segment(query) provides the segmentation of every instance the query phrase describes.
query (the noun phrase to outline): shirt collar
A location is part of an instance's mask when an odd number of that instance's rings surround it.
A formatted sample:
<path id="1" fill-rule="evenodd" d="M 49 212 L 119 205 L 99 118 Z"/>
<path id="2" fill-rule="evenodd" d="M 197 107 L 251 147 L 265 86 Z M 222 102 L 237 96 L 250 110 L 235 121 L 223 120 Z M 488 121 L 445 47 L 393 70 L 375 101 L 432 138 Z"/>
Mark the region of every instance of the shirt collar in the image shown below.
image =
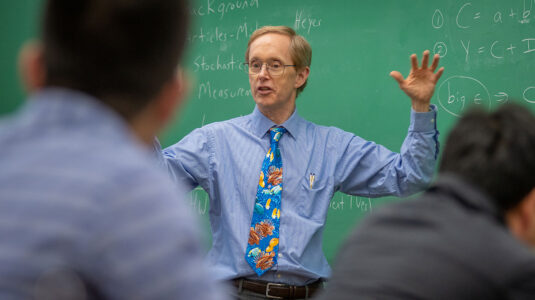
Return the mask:
<path id="1" fill-rule="evenodd" d="M 107 136 L 113 136 L 114 139 L 119 140 L 128 139 L 140 143 L 133 135 L 126 121 L 110 108 L 94 97 L 85 93 L 75 90 L 58 87 L 46 87 L 32 95 L 21 112 L 23 121 L 31 122 L 36 124 L 36 126 L 49 126 L 56 124 L 59 126 L 68 126 L 72 127 L 76 126 Z"/>
<path id="2" fill-rule="evenodd" d="M 49 119 L 54 120 L 78 121 L 95 120 L 95 118 L 118 121 L 122 118 L 99 100 L 88 94 L 75 90 L 57 87 L 46 87 L 32 95 L 28 102 L 29 107 L 34 111 L 41 114 L 40 119 L 46 121 Z"/>
<path id="3" fill-rule="evenodd" d="M 272 121 L 260 112 L 256 105 L 250 117 L 251 117 L 252 130 L 255 136 L 262 138 L 268 132 L 270 128 L 277 125 Z M 288 120 L 287 120 L 282 124 L 280 126 L 284 127 L 292 138 L 297 139 L 298 136 L 302 135 L 302 130 L 304 129 L 306 121 L 298 115 L 297 108 L 295 110 Z"/>

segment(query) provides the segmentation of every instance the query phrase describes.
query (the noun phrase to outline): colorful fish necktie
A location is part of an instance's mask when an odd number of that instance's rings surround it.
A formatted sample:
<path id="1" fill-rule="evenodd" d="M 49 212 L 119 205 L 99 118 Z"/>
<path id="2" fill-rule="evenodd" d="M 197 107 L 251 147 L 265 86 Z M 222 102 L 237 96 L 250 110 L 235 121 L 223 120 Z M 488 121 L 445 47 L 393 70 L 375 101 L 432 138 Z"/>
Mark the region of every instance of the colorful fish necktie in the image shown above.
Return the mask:
<path id="1" fill-rule="evenodd" d="M 286 129 L 279 127 L 274 127 L 270 129 L 270 147 L 263 161 L 255 203 L 246 253 L 246 259 L 248 263 L 259 276 L 277 264 L 279 237 L 279 231 L 282 183 L 282 173 L 283 175 L 282 161 L 278 145 L 279 140 L 286 131 Z"/>

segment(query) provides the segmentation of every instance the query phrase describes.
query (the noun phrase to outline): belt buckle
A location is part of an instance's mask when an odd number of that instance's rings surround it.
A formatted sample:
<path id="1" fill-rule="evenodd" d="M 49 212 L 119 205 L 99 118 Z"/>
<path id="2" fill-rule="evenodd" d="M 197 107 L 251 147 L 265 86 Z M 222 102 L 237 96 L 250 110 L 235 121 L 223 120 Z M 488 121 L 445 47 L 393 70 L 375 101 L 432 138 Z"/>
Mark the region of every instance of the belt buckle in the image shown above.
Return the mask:
<path id="1" fill-rule="evenodd" d="M 270 288 L 270 286 L 279 286 L 283 287 L 286 285 L 284 284 L 274 283 L 268 282 L 266 287 L 266 291 L 265 295 L 267 298 L 274 299 L 284 299 L 283 297 L 273 296 L 269 294 Z"/>

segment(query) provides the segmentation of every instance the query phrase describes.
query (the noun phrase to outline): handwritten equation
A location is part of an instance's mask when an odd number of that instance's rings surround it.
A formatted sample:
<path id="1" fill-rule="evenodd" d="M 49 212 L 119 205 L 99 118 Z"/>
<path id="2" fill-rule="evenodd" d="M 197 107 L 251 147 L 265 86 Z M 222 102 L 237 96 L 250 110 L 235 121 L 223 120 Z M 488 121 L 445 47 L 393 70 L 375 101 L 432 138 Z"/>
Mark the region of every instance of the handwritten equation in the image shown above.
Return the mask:
<path id="1" fill-rule="evenodd" d="M 446 17 L 441 9 L 436 9 L 431 18 L 431 26 L 436 30 L 440 30 L 446 27 L 450 30 L 469 31 L 475 28 L 482 28 L 486 26 L 493 26 L 498 29 L 498 25 L 508 29 L 515 24 L 523 24 L 527 25 L 535 21 L 535 15 L 532 11 L 535 1 L 533 0 L 523 0 L 523 7 L 497 10 L 490 13 L 481 12 L 485 8 L 485 4 L 476 4 L 472 2 L 467 2 L 459 6 L 458 10 L 453 10 L 450 18 Z M 468 63 L 471 57 L 481 55 L 500 60 L 516 55 L 524 55 L 535 51 L 535 33 L 532 35 L 523 37 L 519 39 L 513 39 L 505 41 L 501 40 L 493 40 L 489 42 L 474 42 L 469 39 L 461 39 L 449 44 L 445 41 L 437 41 L 434 46 L 434 52 L 444 58 L 448 53 L 448 47 L 459 47 L 465 54 L 465 62 Z"/>
<path id="2" fill-rule="evenodd" d="M 527 70 L 535 58 L 535 0 L 524 0 L 513 2 L 503 2 L 508 8 L 489 8 L 488 3 L 481 1 L 474 1 L 462 3 L 456 6 L 451 6 L 447 9 L 439 8 L 435 9 L 431 16 L 431 26 L 444 40 L 435 41 L 433 52 L 443 58 L 447 58 L 465 65 L 460 69 L 471 74 L 459 74 L 443 79 L 437 90 L 437 95 L 440 106 L 451 115 L 460 116 L 469 106 L 476 105 L 487 108 L 504 103 L 510 100 L 513 94 L 515 99 L 526 101 L 530 103 L 535 103 L 535 76 L 530 83 L 529 79 L 518 82 L 519 71 L 511 71 L 507 76 L 496 71 L 496 76 L 507 78 L 502 84 L 515 86 L 493 86 L 490 90 L 477 74 L 487 75 L 492 73 L 494 69 L 505 66 L 509 68 Z M 450 53 L 454 53 L 455 57 L 450 57 Z M 522 83 L 524 87 L 517 87 Z"/>
<path id="3" fill-rule="evenodd" d="M 504 91 L 497 90 L 491 93 L 485 84 L 478 80 L 472 77 L 459 75 L 455 75 L 444 80 L 438 87 L 437 95 L 440 106 L 449 113 L 457 117 L 461 116 L 464 110 L 472 105 L 478 105 L 489 109 L 494 104 L 502 104 L 508 102 L 510 98 L 509 94 Z M 535 85 L 523 88 L 521 92 L 521 99 L 529 103 L 535 103 Z"/>

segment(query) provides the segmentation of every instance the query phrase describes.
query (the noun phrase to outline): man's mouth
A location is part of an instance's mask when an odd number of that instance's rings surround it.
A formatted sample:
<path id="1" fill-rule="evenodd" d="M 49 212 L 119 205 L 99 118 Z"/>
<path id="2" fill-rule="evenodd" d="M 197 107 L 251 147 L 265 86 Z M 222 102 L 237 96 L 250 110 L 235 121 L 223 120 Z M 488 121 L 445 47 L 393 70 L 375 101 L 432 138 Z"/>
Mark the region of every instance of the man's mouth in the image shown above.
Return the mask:
<path id="1" fill-rule="evenodd" d="M 267 94 L 273 91 L 270 87 L 260 86 L 262 87 L 258 87 L 257 89 L 260 94 Z"/>

